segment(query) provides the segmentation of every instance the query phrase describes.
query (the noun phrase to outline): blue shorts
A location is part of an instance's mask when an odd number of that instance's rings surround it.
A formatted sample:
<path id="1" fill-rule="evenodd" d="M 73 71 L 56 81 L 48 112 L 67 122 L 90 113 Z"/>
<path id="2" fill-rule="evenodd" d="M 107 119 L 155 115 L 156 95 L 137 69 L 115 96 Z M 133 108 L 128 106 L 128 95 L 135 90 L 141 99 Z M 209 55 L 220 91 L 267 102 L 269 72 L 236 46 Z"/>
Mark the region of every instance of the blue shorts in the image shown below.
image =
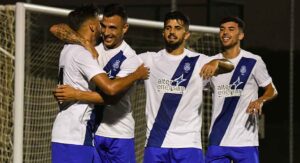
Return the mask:
<path id="1" fill-rule="evenodd" d="M 51 143 L 52 147 L 52 163 L 92 163 L 94 160 L 95 154 L 97 154 L 94 147 L 92 146 L 77 145 L 67 144 L 57 143 L 53 142 Z"/>
<path id="2" fill-rule="evenodd" d="M 251 147 L 231 147 L 213 146 L 209 146 L 207 151 L 206 154 L 205 162 L 208 163 L 231 163 L 231 161 L 234 161 L 234 163 L 259 163 L 259 160 L 258 147 L 255 146 Z"/>
<path id="3" fill-rule="evenodd" d="M 110 138 L 99 136 L 96 135 L 94 139 L 95 141 L 95 146 L 100 158 L 101 162 L 104 163 L 134 163 L 136 162 L 135 157 L 134 143 L 134 139 L 126 139 L 114 138 Z"/>
<path id="4" fill-rule="evenodd" d="M 146 147 L 144 153 L 144 163 L 204 163 L 203 154 L 201 149 L 193 148 L 168 148 L 150 147 Z"/>

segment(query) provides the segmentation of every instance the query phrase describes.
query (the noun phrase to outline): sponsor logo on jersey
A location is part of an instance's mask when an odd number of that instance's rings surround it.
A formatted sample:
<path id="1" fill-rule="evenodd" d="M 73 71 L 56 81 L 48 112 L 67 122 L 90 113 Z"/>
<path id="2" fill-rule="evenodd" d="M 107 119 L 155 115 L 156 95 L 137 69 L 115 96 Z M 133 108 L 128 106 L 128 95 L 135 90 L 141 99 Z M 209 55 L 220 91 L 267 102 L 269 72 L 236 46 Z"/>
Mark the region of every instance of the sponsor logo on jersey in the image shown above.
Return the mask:
<path id="1" fill-rule="evenodd" d="M 231 84 L 225 85 L 221 85 L 217 86 L 216 92 L 219 98 L 220 97 L 230 97 L 241 96 L 242 90 L 243 89 L 237 89 L 239 85 L 243 84 L 244 83 L 240 81 L 240 77 L 238 77 L 236 81 Z M 241 69 L 242 71 L 242 68 Z"/>
<path id="2" fill-rule="evenodd" d="M 112 79 L 116 77 L 113 75 L 112 74 L 112 70 L 110 70 L 107 74 L 110 79 Z"/>
<path id="3" fill-rule="evenodd" d="M 183 78 L 183 73 L 181 76 L 173 80 L 165 79 L 159 79 L 157 82 L 157 90 L 162 93 L 168 93 L 179 94 L 183 94 L 183 92 L 184 92 L 186 88 L 184 86 L 180 86 L 181 83 L 187 80 Z"/>

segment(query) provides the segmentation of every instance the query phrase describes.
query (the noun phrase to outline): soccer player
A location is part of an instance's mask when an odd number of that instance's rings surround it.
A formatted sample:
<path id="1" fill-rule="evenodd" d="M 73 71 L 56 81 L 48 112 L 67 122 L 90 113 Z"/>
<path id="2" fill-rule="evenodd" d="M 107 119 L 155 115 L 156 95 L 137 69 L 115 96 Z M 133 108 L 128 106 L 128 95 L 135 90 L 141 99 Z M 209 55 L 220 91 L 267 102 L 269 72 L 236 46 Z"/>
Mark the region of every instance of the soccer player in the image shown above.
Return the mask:
<path id="1" fill-rule="evenodd" d="M 147 140 L 145 145 L 144 158 L 144 163 L 174 163 L 178 162 L 185 163 L 204 163 L 202 150 L 200 129 L 202 124 L 201 111 L 199 108 L 202 103 L 202 94 L 204 81 L 202 77 L 210 77 L 218 74 L 218 68 L 224 72 L 232 71 L 233 67 L 228 61 L 219 59 L 213 60 L 209 57 L 205 55 L 193 52 L 185 48 L 185 41 L 190 37 L 189 28 L 189 19 L 182 13 L 178 11 L 166 13 L 164 21 L 164 26 L 162 34 L 166 47 L 158 52 L 147 52 L 139 55 L 145 64 L 151 71 L 149 78 L 145 83 L 147 100 L 146 99 Z"/>
<path id="2" fill-rule="evenodd" d="M 134 136 L 134 129 L 135 123 L 132 115 L 131 102 L 130 98 L 132 89 L 127 91 L 118 103 L 104 107 L 102 120 L 97 130 L 95 137 L 95 146 L 103 162 L 118 163 L 122 163 L 126 162 L 135 163 Z M 100 45 L 96 46 L 96 49 L 101 56 L 98 58 L 100 65 L 103 65 L 106 72 L 110 78 L 123 77 L 128 75 L 134 71 L 142 62 L 138 57 L 135 52 L 123 39 L 124 35 L 127 31 L 129 26 L 127 22 L 127 14 L 124 7 L 119 4 L 112 4 L 104 7 L 103 14 L 103 18 L 101 21 L 101 30 L 103 41 Z M 112 96 L 107 98 L 113 98 Z"/>
<path id="3" fill-rule="evenodd" d="M 214 58 L 222 59 L 224 58 L 229 60 L 235 65 L 235 69 L 229 73 L 211 77 L 211 84 L 214 90 L 213 97 L 213 105 L 212 120 L 209 138 L 209 146 L 206 155 L 206 163 L 229 163 L 232 161 L 235 163 L 259 163 L 258 146 L 258 131 L 257 114 L 261 113 L 263 104 L 268 101 L 274 98 L 277 94 L 275 87 L 264 63 L 260 56 L 256 55 L 244 50 L 240 48 L 240 43 L 244 36 L 244 22 L 240 19 L 236 17 L 227 17 L 221 20 L 219 36 L 223 48 L 223 52 L 216 55 Z M 258 97 L 258 91 L 259 87 L 263 87 L 264 89 L 262 96 Z"/>
<path id="4" fill-rule="evenodd" d="M 104 99 L 103 101 L 122 98 L 116 104 L 110 105 L 105 105 L 100 108 L 102 111 L 101 115 L 96 115 L 102 117 L 101 122 L 95 134 L 95 146 L 102 162 L 122 163 L 125 162 L 135 163 L 134 138 L 134 118 L 133 120 L 130 97 L 132 90 L 128 90 L 127 93 L 123 93 L 121 97 L 113 97 L 101 94 Z M 101 21 L 101 33 L 103 42 L 95 47 L 100 56 L 98 58 L 99 64 L 103 67 L 109 78 L 113 79 L 127 76 L 135 70 L 143 63 L 138 57 L 135 52 L 123 39 L 124 35 L 127 31 L 129 26 L 127 22 L 127 14 L 124 7 L 119 4 L 110 4 L 105 6 L 103 12 L 103 17 Z M 52 31 L 62 39 L 74 42 L 79 42 L 84 38 L 73 36 L 77 34 L 75 32 L 61 25 L 56 25 Z M 58 99 L 64 98 L 80 100 L 81 102 L 83 97 L 77 96 L 80 90 L 75 90 L 67 86 L 57 88 L 56 95 Z M 99 103 L 98 98 L 91 98 L 90 103 Z M 90 96 L 94 96 L 94 92 L 90 92 Z M 61 34 L 63 33 L 72 33 L 71 35 Z M 85 92 L 83 93 L 88 94 L 89 92 Z M 68 96 L 65 95 L 67 92 Z M 63 32 L 59 34 L 58 32 Z"/>
<path id="5" fill-rule="evenodd" d="M 57 163 L 88 163 L 93 161 L 95 149 L 92 142 L 93 139 L 92 130 L 93 113 L 92 115 L 93 105 L 92 105 L 84 101 L 79 102 L 75 102 L 70 106 L 66 108 L 61 108 L 54 122 L 52 133 L 52 162 Z M 79 45 L 71 44 L 65 45 L 61 53 L 59 62 L 60 72 L 65 80 L 62 82 L 83 91 L 91 91 L 95 85 L 105 93 L 111 95 L 115 95 L 129 88 L 135 80 L 146 79 L 148 76 L 148 69 L 142 65 L 137 70 L 127 77 L 111 80 L 107 76 L 104 70 L 100 67 L 98 63 L 89 53 L 85 48 Z M 68 15 L 69 25 L 80 35 L 91 44 L 95 46 L 97 38 L 100 36 L 99 9 L 91 5 L 77 8 Z M 99 103 L 103 102 L 102 96 L 97 96 Z M 85 97 L 85 92 L 78 92 L 83 96 Z"/>

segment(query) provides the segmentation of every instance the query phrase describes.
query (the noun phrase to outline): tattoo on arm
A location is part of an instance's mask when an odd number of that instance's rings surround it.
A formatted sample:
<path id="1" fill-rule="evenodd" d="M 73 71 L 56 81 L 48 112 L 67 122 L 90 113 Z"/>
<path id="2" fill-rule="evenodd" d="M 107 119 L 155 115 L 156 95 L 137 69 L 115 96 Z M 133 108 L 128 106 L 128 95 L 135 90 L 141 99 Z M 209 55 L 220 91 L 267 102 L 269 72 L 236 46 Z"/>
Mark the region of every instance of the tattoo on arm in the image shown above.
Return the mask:
<path id="1" fill-rule="evenodd" d="M 76 44 L 83 45 L 85 44 L 86 40 L 80 36 L 77 32 L 72 29 L 66 24 L 56 24 L 58 25 L 53 25 L 50 29 L 51 33 L 61 40 L 68 43 L 72 43 Z"/>

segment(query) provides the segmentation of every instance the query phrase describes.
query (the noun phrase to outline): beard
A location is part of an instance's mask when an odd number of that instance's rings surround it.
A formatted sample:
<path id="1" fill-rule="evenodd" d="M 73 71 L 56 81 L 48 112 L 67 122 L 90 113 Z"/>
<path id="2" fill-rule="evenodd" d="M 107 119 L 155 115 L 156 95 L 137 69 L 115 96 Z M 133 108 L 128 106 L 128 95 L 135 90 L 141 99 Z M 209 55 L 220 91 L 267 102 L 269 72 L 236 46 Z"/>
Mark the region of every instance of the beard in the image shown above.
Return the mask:
<path id="1" fill-rule="evenodd" d="M 97 37 L 96 41 L 96 45 L 98 45 L 103 42 L 103 38 L 100 36 L 98 37 Z"/>
<path id="2" fill-rule="evenodd" d="M 165 37 L 164 39 L 165 45 L 167 51 L 172 51 L 176 49 L 181 45 L 182 45 L 183 41 L 183 38 L 178 40 L 177 42 L 172 42 L 168 41 Z"/>

